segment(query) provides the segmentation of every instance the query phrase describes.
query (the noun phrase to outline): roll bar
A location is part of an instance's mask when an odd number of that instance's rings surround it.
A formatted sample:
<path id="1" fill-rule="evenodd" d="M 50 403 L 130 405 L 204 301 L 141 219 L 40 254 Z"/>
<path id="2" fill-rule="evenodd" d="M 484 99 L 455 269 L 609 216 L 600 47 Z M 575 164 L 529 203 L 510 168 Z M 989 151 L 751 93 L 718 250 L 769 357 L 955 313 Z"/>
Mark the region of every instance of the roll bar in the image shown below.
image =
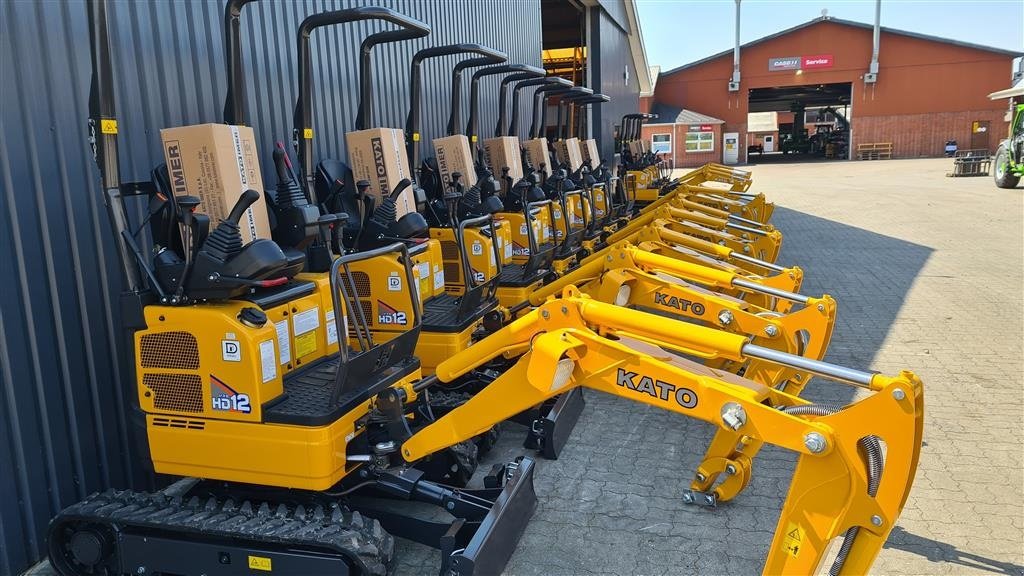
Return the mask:
<path id="1" fill-rule="evenodd" d="M 567 93 L 561 96 L 558 105 L 558 109 L 556 129 L 558 130 L 559 139 L 563 140 L 570 136 L 570 125 L 572 122 L 571 105 L 576 99 L 588 97 L 593 95 L 593 90 L 589 88 L 577 86 L 569 89 Z M 563 108 L 565 111 L 565 123 L 562 122 L 563 114 Z"/>
<path id="2" fill-rule="evenodd" d="M 587 97 L 580 98 L 575 100 L 574 103 L 579 109 L 581 109 L 591 104 L 602 104 L 610 101 L 611 98 L 603 94 L 598 93 Z M 578 126 L 580 128 L 577 132 L 578 137 L 582 140 L 588 139 L 589 134 L 587 122 L 579 122 Z"/>
<path id="3" fill-rule="evenodd" d="M 499 115 L 495 130 L 495 136 L 497 137 L 514 135 L 518 137 L 518 134 L 511 134 L 506 128 L 507 118 L 507 108 L 508 86 L 513 82 L 517 82 L 525 80 L 547 80 L 545 74 L 538 74 L 535 72 L 522 72 L 509 75 L 502 79 L 499 88 Z M 518 101 L 514 99 L 514 105 L 518 107 Z"/>
<path id="4" fill-rule="evenodd" d="M 451 111 L 447 127 L 447 135 L 451 136 L 461 134 L 461 79 L 463 71 L 468 68 L 482 66 L 492 64 L 499 64 L 505 62 L 507 58 L 498 59 L 485 57 L 479 57 L 460 61 L 453 69 L 452 78 L 451 101 Z"/>
<path id="5" fill-rule="evenodd" d="M 422 64 L 425 59 L 457 54 L 476 54 L 484 58 L 500 61 L 504 61 L 508 57 L 504 53 L 482 45 L 473 43 L 462 43 L 428 48 L 416 52 L 412 60 L 410 72 L 410 106 L 405 128 L 407 154 L 414 174 L 419 163 L 419 147 L 421 118 L 422 80 Z M 455 95 L 453 91 L 453 100 Z"/>
<path id="6" fill-rule="evenodd" d="M 230 125 L 247 125 L 248 121 L 245 79 L 242 65 L 240 31 L 240 17 L 243 6 L 256 0 L 229 0 L 225 6 L 224 17 L 225 62 L 226 66 L 227 90 L 223 112 L 223 122 Z"/>
<path id="7" fill-rule="evenodd" d="M 542 107 L 542 101 L 546 102 L 546 98 L 550 95 L 564 93 L 574 85 L 570 82 L 567 86 L 561 83 L 546 85 L 542 86 L 535 91 L 532 112 L 532 121 L 530 131 L 530 139 L 542 136 L 546 119 L 543 117 L 544 111 Z"/>
<path id="8" fill-rule="evenodd" d="M 374 33 L 364 39 L 360 47 L 359 89 L 360 93 L 359 108 L 355 124 L 357 130 L 367 129 L 372 123 L 372 65 L 371 52 L 373 47 L 379 44 L 419 38 L 428 35 L 432 29 L 427 24 L 386 8 L 370 6 L 325 12 L 309 16 L 302 21 L 297 32 L 298 67 L 299 75 L 298 98 L 295 109 L 294 124 L 298 143 L 297 154 L 308 194 L 312 191 L 314 183 L 312 100 L 312 64 L 310 48 L 310 36 L 315 29 L 326 26 L 365 20 L 380 20 L 397 25 L 399 29 Z"/>
<path id="9" fill-rule="evenodd" d="M 479 70 L 474 73 L 471 80 L 470 97 L 470 114 L 467 126 L 467 135 L 471 143 L 475 143 L 478 139 L 479 95 L 479 82 L 482 77 L 513 72 L 522 73 L 530 73 L 536 76 L 544 75 L 545 71 L 541 68 L 536 67 L 524 64 L 504 64 Z"/>
<path id="10" fill-rule="evenodd" d="M 520 115 L 519 104 L 520 90 L 527 87 L 534 86 L 569 87 L 573 83 L 565 78 L 557 77 L 545 77 L 520 82 L 513 88 L 512 111 L 512 116 L 507 134 L 517 136 L 519 135 L 519 121 Z"/>

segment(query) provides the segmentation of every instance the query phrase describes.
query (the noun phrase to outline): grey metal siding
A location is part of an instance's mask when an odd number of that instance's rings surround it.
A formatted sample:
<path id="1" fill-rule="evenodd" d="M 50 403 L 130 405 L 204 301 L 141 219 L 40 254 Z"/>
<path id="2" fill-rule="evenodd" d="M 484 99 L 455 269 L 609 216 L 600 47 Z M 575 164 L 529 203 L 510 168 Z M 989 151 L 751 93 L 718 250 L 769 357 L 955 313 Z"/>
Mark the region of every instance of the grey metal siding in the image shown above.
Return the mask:
<path id="1" fill-rule="evenodd" d="M 624 0 L 597 0 L 598 5 L 603 8 L 614 24 L 615 24 L 624 31 L 629 32 L 630 29 L 627 12 L 629 9 L 626 5 Z"/>
<path id="2" fill-rule="evenodd" d="M 594 55 L 594 60 L 591 66 L 591 88 L 612 98 L 610 102 L 599 106 L 592 106 L 592 133 L 598 140 L 603 158 L 610 159 L 614 151 L 614 131 L 622 116 L 639 111 L 639 85 L 627 35 L 613 20 L 604 9 L 590 8 L 590 54 Z M 610 2 L 602 2 L 602 7 Z"/>
<path id="3" fill-rule="evenodd" d="M 122 283 L 88 145 L 86 127 L 90 64 L 84 2 L 4 2 L 0 8 L 0 61 L 3 131 L 0 140 L 0 559 L 0 574 L 18 573 L 44 555 L 46 522 L 62 507 L 94 491 L 112 487 L 146 487 L 151 481 L 134 450 L 126 409 L 135 385 L 121 378 L 131 350 L 122 344 L 116 297 Z M 176 0 L 164 2 L 114 2 L 109 9 L 117 79 L 123 177 L 128 180 L 147 179 L 149 170 L 161 160 L 160 128 L 220 120 L 225 90 L 220 2 Z M 374 52 L 377 124 L 403 128 L 408 105 L 407 78 L 411 52 L 426 46 L 473 40 L 508 52 L 512 61 L 540 65 L 540 0 L 452 2 L 396 0 L 379 3 L 428 22 L 435 30 L 430 37 L 414 42 L 380 47 Z M 365 2 L 308 1 L 264 2 L 247 6 L 243 15 L 244 58 L 250 97 L 250 120 L 261 142 L 266 167 L 274 139 L 291 140 L 296 71 L 294 30 L 305 15 Z M 318 74 L 314 98 L 318 157 L 345 157 L 343 132 L 352 128 L 356 110 L 355 58 L 360 38 L 381 25 L 364 23 L 314 32 L 314 66 Z M 424 145 L 443 132 L 448 113 L 450 67 L 454 57 L 428 61 L 424 73 Z M 496 123 L 497 76 L 484 80 L 481 126 L 488 130 Z M 136 225 L 141 221 L 143 206 L 136 202 L 132 215 Z M 523 99 L 523 114 L 527 116 L 529 99 Z"/>

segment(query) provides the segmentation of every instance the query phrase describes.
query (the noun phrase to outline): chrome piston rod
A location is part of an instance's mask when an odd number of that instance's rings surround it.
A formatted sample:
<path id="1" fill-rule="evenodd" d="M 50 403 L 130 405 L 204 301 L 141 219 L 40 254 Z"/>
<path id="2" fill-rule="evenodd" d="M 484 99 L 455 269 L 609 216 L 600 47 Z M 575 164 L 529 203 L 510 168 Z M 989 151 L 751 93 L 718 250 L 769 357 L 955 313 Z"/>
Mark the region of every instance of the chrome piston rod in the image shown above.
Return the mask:
<path id="1" fill-rule="evenodd" d="M 774 288 L 762 285 L 739 278 L 732 280 L 732 285 L 742 289 L 765 294 L 779 298 L 804 304 L 808 302 L 809 298 L 803 295 Z"/>
<path id="2" fill-rule="evenodd" d="M 745 356 L 765 360 L 797 369 L 806 371 L 827 378 L 863 387 L 870 387 L 872 379 L 875 373 L 867 372 L 786 353 L 774 349 L 751 344 L 747 344 L 742 347 L 741 351 Z"/>
<path id="3" fill-rule="evenodd" d="M 741 254 L 741 253 L 735 251 L 729 256 L 736 260 L 756 265 L 777 272 L 782 272 L 786 270 L 786 268 L 763 260 Z"/>

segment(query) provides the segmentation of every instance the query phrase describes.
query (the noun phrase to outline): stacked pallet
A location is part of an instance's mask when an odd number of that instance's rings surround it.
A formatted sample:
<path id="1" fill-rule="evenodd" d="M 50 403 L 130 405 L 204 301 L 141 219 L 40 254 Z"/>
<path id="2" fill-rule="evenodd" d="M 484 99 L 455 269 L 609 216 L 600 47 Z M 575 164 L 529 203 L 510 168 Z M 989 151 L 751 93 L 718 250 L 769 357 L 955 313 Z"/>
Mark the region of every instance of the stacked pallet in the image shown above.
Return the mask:
<path id="1" fill-rule="evenodd" d="M 890 142 L 886 143 L 865 143 L 857 145 L 857 158 L 860 160 L 870 160 L 891 159 L 893 144 Z"/>

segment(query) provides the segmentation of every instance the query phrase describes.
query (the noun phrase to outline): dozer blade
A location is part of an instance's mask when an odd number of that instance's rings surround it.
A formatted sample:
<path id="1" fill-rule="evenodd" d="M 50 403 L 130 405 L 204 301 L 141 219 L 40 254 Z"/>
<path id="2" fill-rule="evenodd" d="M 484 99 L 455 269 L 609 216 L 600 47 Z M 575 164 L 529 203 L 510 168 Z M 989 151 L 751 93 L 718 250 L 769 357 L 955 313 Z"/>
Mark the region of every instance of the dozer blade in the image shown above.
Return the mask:
<path id="1" fill-rule="evenodd" d="M 528 458 L 522 458 L 475 533 L 463 551 L 452 554 L 449 573 L 442 568 L 442 573 L 454 576 L 486 576 L 500 574 L 510 558 L 537 506 L 537 499 L 533 483 L 535 462 Z"/>

